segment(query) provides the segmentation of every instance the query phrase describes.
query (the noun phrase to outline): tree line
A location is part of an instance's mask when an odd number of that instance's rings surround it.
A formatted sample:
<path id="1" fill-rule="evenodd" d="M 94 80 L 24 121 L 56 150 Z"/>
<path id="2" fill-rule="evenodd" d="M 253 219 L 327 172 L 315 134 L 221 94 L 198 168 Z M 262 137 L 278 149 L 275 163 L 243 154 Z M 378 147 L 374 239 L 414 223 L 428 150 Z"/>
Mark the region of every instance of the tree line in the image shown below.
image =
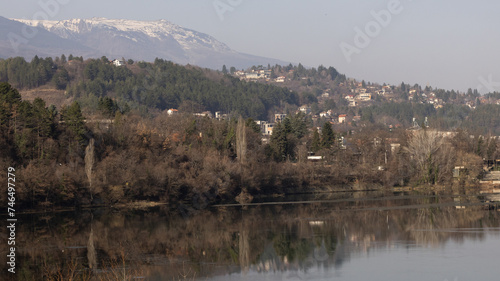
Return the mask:
<path id="1" fill-rule="evenodd" d="M 238 198 L 269 194 L 326 190 L 342 190 L 365 186 L 376 187 L 386 186 L 474 184 L 482 172 L 482 158 L 495 159 L 499 156 L 498 139 L 477 136 L 471 138 L 467 131 L 457 131 L 455 136 L 446 138 L 431 130 L 424 129 L 416 131 L 396 130 L 391 132 L 380 126 L 366 126 L 352 135 L 326 121 L 320 132 L 312 128 L 303 114 L 290 115 L 277 124 L 269 141 L 263 142 L 260 129 L 252 119 L 234 118 L 221 121 L 189 114 L 169 115 L 165 112 L 152 117 L 145 117 L 132 111 L 124 113 L 116 110 L 112 123 L 89 122 L 82 112 L 81 105 L 77 101 L 58 110 L 38 98 L 31 102 L 22 100 L 19 92 L 8 83 L 0 83 L 0 161 L 4 167 L 12 166 L 16 167 L 16 198 L 18 203 L 30 207 L 79 206 L 91 204 L 112 204 L 143 200 L 175 203 L 181 201 L 190 202 L 201 196 L 209 204 L 219 202 L 233 202 Z M 463 166 L 465 170 L 459 182 L 454 182 L 452 175 L 454 166 Z M 307 160 L 312 151 L 322 159 L 314 163 Z M 399 143 L 398 149 L 392 149 L 391 143 Z M 4 193 L 0 199 L 3 203 L 7 199 Z"/>

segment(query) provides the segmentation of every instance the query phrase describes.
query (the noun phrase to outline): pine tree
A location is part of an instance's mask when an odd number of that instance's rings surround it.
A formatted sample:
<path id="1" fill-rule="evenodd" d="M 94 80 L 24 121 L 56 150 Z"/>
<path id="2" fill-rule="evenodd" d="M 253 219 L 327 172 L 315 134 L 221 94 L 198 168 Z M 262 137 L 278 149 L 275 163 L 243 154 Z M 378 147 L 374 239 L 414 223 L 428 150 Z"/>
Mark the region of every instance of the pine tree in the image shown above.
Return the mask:
<path id="1" fill-rule="evenodd" d="M 314 128 L 311 145 L 311 150 L 314 152 L 316 152 L 320 150 L 321 148 L 321 140 L 320 135 L 317 129 L 318 128 Z"/>
<path id="2" fill-rule="evenodd" d="M 335 141 L 335 134 L 333 131 L 331 124 L 328 122 L 327 122 L 323 125 L 322 132 L 322 136 L 321 143 L 323 148 L 327 148 L 327 149 L 331 148 Z"/>
<path id="3" fill-rule="evenodd" d="M 61 117 L 67 127 L 70 131 L 73 136 L 74 140 L 75 140 L 80 144 L 83 142 L 86 131 L 84 120 L 79 103 L 75 101 L 68 107 L 63 108 L 61 111 Z"/>
<path id="4" fill-rule="evenodd" d="M 282 123 L 280 122 L 275 124 L 271 138 L 271 144 L 273 148 L 274 152 L 274 156 L 275 160 L 279 162 L 284 161 L 288 158 L 288 153 L 287 153 L 289 149 L 288 147 L 289 145 L 286 132 Z"/>

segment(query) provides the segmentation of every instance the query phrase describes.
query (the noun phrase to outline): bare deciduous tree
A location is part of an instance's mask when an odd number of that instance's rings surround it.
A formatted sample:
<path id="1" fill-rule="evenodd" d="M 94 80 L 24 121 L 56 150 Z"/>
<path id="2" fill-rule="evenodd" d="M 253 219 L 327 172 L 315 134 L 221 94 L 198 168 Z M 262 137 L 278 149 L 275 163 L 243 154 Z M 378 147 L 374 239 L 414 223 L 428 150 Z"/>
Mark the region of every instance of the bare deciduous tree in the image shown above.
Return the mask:
<path id="1" fill-rule="evenodd" d="M 85 150 L 85 170 L 89 183 L 89 188 L 91 199 L 92 202 L 93 198 L 93 194 L 92 177 L 94 162 L 95 158 L 94 157 L 94 138 L 90 139 L 89 143 Z"/>
<path id="2" fill-rule="evenodd" d="M 241 116 L 240 116 L 238 120 L 236 135 L 236 144 L 237 150 L 236 152 L 239 160 L 241 164 L 245 164 L 246 162 L 246 152 L 247 148 L 246 133 L 245 122 Z"/>
<path id="3" fill-rule="evenodd" d="M 437 131 L 429 130 L 419 130 L 417 131 L 413 131 L 408 142 L 408 147 L 405 148 L 409 154 L 412 161 L 415 166 L 418 177 L 422 183 L 436 183 L 439 179 L 443 177 L 443 172 L 449 168 L 452 150 L 446 149 L 444 140 L 442 135 L 440 135 Z"/>

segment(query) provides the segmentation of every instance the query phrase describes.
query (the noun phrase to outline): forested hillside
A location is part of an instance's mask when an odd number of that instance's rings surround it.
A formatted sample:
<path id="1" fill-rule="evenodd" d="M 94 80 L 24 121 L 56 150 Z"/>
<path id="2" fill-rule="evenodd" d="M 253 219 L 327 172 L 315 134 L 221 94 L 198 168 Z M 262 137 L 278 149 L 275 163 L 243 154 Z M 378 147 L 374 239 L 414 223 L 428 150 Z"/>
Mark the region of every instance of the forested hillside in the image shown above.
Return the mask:
<path id="1" fill-rule="evenodd" d="M 158 59 L 153 63 L 140 62 L 124 66 L 113 66 L 107 58 L 84 60 L 71 56 L 68 63 L 65 57 L 59 58 L 54 61 L 50 58 L 44 59 L 35 58 L 29 63 L 20 57 L 6 60 L 0 60 L 0 81 L 8 82 L 18 88 L 32 88 L 51 83 L 58 89 L 66 89 L 68 95 L 81 101 L 82 105 L 95 110 L 101 97 L 111 97 L 121 110 L 125 111 L 130 108 L 145 111 L 152 109 L 162 110 L 181 107 L 196 112 L 207 110 L 213 112 L 233 113 L 256 119 L 267 119 L 268 114 L 274 107 L 282 107 L 286 104 L 298 105 L 299 101 L 298 94 L 285 88 L 251 82 L 240 81 L 239 79 L 212 71 L 189 66 L 185 67 L 166 61 Z"/>
<path id="2" fill-rule="evenodd" d="M 63 55 L 54 59 L 35 57 L 29 62 L 22 58 L 0 59 L 0 81 L 6 82 L 23 91 L 45 88 L 33 97 L 41 97 L 51 89 L 65 91 L 66 105 L 76 99 L 87 114 L 113 117 L 116 112 L 124 113 L 133 110 L 150 116 L 167 109 L 174 108 L 186 113 L 196 113 L 207 111 L 251 117 L 255 120 L 272 120 L 275 113 L 295 113 L 299 106 L 306 105 L 311 108 L 311 117 L 318 116 L 321 112 L 332 111 L 333 117 L 343 114 L 353 117 L 359 115 L 363 123 L 410 127 L 414 118 L 421 125 L 427 117 L 430 127 L 441 130 L 465 129 L 475 134 L 500 135 L 499 93 L 491 93 L 481 97 L 477 91 L 470 89 L 465 93 L 402 83 L 398 86 L 382 85 L 347 78 L 332 67 L 305 68 L 301 65 L 253 67 L 245 73 L 257 73 L 268 71 L 268 79 L 247 79 L 237 75 L 237 70 L 232 66 L 229 72 L 224 65 L 222 72 L 187 65 L 183 66 L 159 59 L 151 63 L 122 60 L 123 65 L 117 67 L 105 57 L 85 60 L 81 57 Z M 351 106 L 346 99 L 350 95 L 356 95 L 360 90 L 371 92 L 371 100 Z M 320 127 L 324 122 L 336 120 L 318 118 L 314 125 Z M 285 83 L 273 82 L 280 76 Z M 349 126 L 350 131 L 357 129 Z"/>

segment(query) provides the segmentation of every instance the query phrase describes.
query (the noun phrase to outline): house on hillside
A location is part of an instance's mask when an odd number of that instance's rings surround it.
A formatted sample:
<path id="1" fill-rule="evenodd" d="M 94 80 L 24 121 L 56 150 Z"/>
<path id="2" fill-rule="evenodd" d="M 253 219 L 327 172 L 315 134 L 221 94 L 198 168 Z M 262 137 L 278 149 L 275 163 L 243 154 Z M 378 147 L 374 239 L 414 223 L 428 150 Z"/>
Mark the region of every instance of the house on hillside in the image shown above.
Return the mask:
<path id="1" fill-rule="evenodd" d="M 359 94 L 357 98 L 359 99 L 357 100 L 363 101 L 367 101 L 371 100 L 372 97 L 371 93 L 363 93 Z"/>
<path id="2" fill-rule="evenodd" d="M 274 116 L 275 118 L 275 122 L 280 122 L 282 121 L 286 118 L 287 114 L 275 114 Z"/>
<path id="3" fill-rule="evenodd" d="M 200 113 L 195 113 L 193 114 L 194 116 L 203 117 L 213 118 L 213 114 L 209 111 L 205 111 Z"/>
<path id="4" fill-rule="evenodd" d="M 273 131 L 274 123 L 268 123 L 264 124 L 264 135 L 268 135 L 268 136 L 272 135 Z"/>
<path id="5" fill-rule="evenodd" d="M 346 114 L 342 114 L 338 116 L 338 123 L 344 123 L 346 120 L 347 115 Z"/>
<path id="6" fill-rule="evenodd" d="M 125 64 L 126 63 L 122 60 L 116 59 L 112 61 L 112 64 L 118 67 L 120 66 L 124 66 Z"/>
<path id="7" fill-rule="evenodd" d="M 256 80 L 261 78 L 261 75 L 258 73 L 246 73 L 245 76 L 246 79 L 251 80 Z"/>
<path id="8" fill-rule="evenodd" d="M 215 118 L 218 120 L 223 120 L 227 118 L 227 114 L 224 114 L 219 111 L 218 111 L 216 112 L 215 113 Z"/>
<path id="9" fill-rule="evenodd" d="M 299 111 L 307 115 L 311 113 L 311 108 L 309 106 L 303 105 L 305 106 L 301 106 L 299 109 Z"/>
<path id="10" fill-rule="evenodd" d="M 178 113 L 178 110 L 176 109 L 169 109 L 167 112 L 168 115 L 173 115 Z"/>

